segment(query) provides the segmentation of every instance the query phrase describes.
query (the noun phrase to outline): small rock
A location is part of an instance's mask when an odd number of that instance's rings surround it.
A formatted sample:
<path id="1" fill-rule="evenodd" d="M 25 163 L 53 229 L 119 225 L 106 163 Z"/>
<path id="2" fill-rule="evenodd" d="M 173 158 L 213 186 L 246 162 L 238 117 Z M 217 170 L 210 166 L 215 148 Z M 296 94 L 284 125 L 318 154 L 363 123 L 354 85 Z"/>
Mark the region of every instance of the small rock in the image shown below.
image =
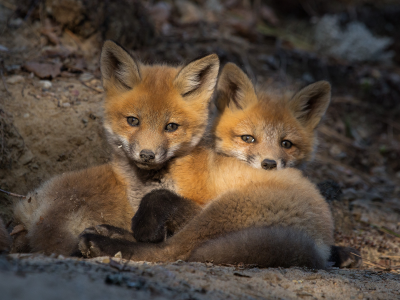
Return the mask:
<path id="1" fill-rule="evenodd" d="M 0 45 L 0 51 L 4 52 L 8 52 L 10 50 L 8 48 L 2 45 Z"/>
<path id="2" fill-rule="evenodd" d="M 34 157 L 34 156 L 30 150 L 27 150 L 20 158 L 19 160 L 22 165 L 25 165 L 32 161 L 32 160 Z"/>
<path id="3" fill-rule="evenodd" d="M 122 258 L 122 254 L 120 250 L 119 252 L 118 252 L 113 256 L 117 258 Z"/>
<path id="4" fill-rule="evenodd" d="M 14 76 L 10 76 L 6 81 L 6 83 L 11 84 L 15 84 L 20 83 L 25 81 L 25 78 L 23 76 L 19 75 L 12 75 Z"/>
<path id="5" fill-rule="evenodd" d="M 23 116 L 23 118 L 29 118 L 30 114 L 29 113 L 25 113 Z"/>
<path id="6" fill-rule="evenodd" d="M 41 80 L 40 82 L 39 80 L 39 85 L 44 89 L 50 89 L 52 87 L 52 83 L 50 81 L 46 80 Z"/>
<path id="7" fill-rule="evenodd" d="M 20 27 L 23 23 L 24 22 L 23 19 L 19 18 L 15 18 L 17 19 L 13 19 L 9 21 L 8 26 L 16 28 Z"/>
<path id="8" fill-rule="evenodd" d="M 111 263 L 110 262 L 110 258 L 106 257 L 108 258 L 104 258 L 102 261 L 102 263 L 107 264 Z"/>
<path id="9" fill-rule="evenodd" d="M 21 66 L 17 64 L 13 64 L 11 65 L 5 65 L 5 68 L 7 72 L 11 72 L 16 71 L 21 69 Z M 1 50 L 1 44 L 0 46 L 0 52 Z"/>
<path id="10" fill-rule="evenodd" d="M 43 79 L 44 78 L 53 78 L 59 75 L 60 75 L 61 71 L 62 63 L 43 63 L 31 61 L 25 63 L 24 68 L 30 72 L 32 72 L 38 77 Z"/>
<path id="11" fill-rule="evenodd" d="M 84 81 L 84 82 L 92 80 L 95 77 L 92 74 L 88 73 L 82 73 L 84 74 L 80 75 L 79 80 Z"/>
<path id="12" fill-rule="evenodd" d="M 181 15 L 181 23 L 184 24 L 196 23 L 200 21 L 204 18 L 204 15 L 200 7 L 195 4 L 188 1 L 184 1 L 180 0 L 181 1 L 176 1 L 176 6 L 178 9 Z"/>
<path id="13" fill-rule="evenodd" d="M 70 107 L 71 105 L 71 104 L 67 102 L 68 103 L 63 103 L 62 106 L 65 107 Z"/>

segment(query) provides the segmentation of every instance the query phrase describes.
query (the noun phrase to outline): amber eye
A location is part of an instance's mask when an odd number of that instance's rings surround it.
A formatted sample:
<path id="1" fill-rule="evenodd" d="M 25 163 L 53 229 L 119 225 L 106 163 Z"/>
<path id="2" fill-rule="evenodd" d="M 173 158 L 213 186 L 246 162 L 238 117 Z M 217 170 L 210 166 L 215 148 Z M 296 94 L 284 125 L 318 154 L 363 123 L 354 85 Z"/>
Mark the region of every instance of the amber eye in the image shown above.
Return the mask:
<path id="1" fill-rule="evenodd" d="M 244 135 L 240 137 L 242 138 L 241 139 L 247 143 L 253 143 L 255 142 L 255 138 L 253 136 L 249 135 Z"/>
<path id="2" fill-rule="evenodd" d="M 283 140 L 281 144 L 283 148 L 284 148 L 288 149 L 292 147 L 293 143 L 288 140 Z"/>
<path id="3" fill-rule="evenodd" d="M 127 123 L 131 126 L 138 126 L 139 124 L 139 120 L 137 118 L 133 117 L 127 117 Z"/>
<path id="4" fill-rule="evenodd" d="M 170 123 L 166 125 L 165 130 L 168 132 L 173 132 L 177 130 L 179 126 L 178 124 L 174 123 Z"/>

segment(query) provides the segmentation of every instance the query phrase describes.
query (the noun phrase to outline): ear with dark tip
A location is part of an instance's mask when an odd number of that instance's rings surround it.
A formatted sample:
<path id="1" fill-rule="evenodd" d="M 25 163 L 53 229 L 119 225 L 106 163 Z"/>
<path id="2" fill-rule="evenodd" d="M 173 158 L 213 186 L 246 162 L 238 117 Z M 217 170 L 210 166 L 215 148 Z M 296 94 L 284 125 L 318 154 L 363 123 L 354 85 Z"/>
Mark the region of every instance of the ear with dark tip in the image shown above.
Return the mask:
<path id="1" fill-rule="evenodd" d="M 329 105 L 331 97 L 331 85 L 326 81 L 320 81 L 313 84 L 307 86 L 294 95 L 289 102 L 289 106 L 294 115 L 305 127 L 309 127 L 313 129 L 316 127 L 325 113 Z"/>
<path id="2" fill-rule="evenodd" d="M 212 54 L 193 61 L 188 64 L 182 68 L 174 80 L 174 85 L 180 92 L 182 96 L 185 100 L 190 100 L 196 98 L 200 96 L 205 99 L 210 99 L 214 91 L 217 79 L 220 64 L 218 56 L 216 54 Z"/>
<path id="3" fill-rule="evenodd" d="M 141 80 L 139 66 L 135 59 L 123 48 L 112 41 L 109 40 L 104 43 L 102 50 L 100 62 L 101 70 L 103 81 L 103 85 L 106 92 L 113 88 L 117 88 L 122 91 L 131 89 Z"/>
<path id="4" fill-rule="evenodd" d="M 231 110 L 239 110 L 243 109 L 247 106 L 257 101 L 257 97 L 255 92 L 254 87 L 251 81 L 248 77 L 239 67 L 232 63 L 227 63 L 224 67 L 219 78 L 217 86 L 217 94 L 216 105 L 219 110 L 222 111 L 228 106 Z"/>

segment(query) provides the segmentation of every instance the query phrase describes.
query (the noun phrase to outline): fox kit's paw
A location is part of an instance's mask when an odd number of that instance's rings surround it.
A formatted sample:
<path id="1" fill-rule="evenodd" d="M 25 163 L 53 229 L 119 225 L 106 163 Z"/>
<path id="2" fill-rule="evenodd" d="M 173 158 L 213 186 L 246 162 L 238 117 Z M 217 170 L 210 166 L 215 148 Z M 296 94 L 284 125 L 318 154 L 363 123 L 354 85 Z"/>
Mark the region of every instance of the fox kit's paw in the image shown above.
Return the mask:
<path id="1" fill-rule="evenodd" d="M 201 207 L 192 201 L 184 198 L 168 190 L 161 189 L 159 190 L 155 190 L 145 195 L 141 201 L 139 208 L 132 220 L 132 230 L 136 241 L 143 242 L 151 242 L 153 243 L 165 241 L 169 237 L 179 230 L 201 210 Z"/>
<path id="2" fill-rule="evenodd" d="M 167 237 L 167 231 L 168 233 L 167 224 L 168 220 L 174 207 L 171 202 L 174 202 L 174 199 L 177 195 L 167 190 L 159 189 L 161 190 L 156 190 L 149 193 L 144 196 L 136 213 L 132 219 L 132 229 L 135 239 L 140 242 L 150 242 L 155 243 L 164 241 Z"/>
<path id="3" fill-rule="evenodd" d="M 331 249 L 331 255 L 329 261 L 333 262 L 334 263 L 333 267 L 346 268 L 357 268 L 361 266 L 362 264 L 362 260 L 361 255 L 359 251 L 355 249 L 350 247 L 332 246 Z"/>
<path id="4" fill-rule="evenodd" d="M 98 225 L 91 227 L 87 228 L 82 232 L 82 236 L 84 234 L 96 234 L 115 239 L 123 239 L 135 242 L 135 240 L 132 234 L 132 233 L 122 228 L 121 228 L 106 224 L 100 224 L 102 225 Z"/>
<path id="5" fill-rule="evenodd" d="M 113 241 L 109 238 L 101 235 L 89 233 L 85 233 L 80 236 L 78 247 L 80 251 L 84 257 L 90 258 L 102 256 L 114 256 L 118 251 L 112 254 L 110 252 L 111 249 L 109 249 L 112 242 Z"/>
<path id="6" fill-rule="evenodd" d="M 115 256 L 118 252 L 122 252 L 122 258 L 131 259 L 133 250 L 137 244 L 137 243 L 126 240 L 120 239 L 114 239 L 104 236 L 96 234 L 88 233 L 80 234 L 78 247 L 80 251 L 84 257 L 90 258 L 102 256 Z"/>

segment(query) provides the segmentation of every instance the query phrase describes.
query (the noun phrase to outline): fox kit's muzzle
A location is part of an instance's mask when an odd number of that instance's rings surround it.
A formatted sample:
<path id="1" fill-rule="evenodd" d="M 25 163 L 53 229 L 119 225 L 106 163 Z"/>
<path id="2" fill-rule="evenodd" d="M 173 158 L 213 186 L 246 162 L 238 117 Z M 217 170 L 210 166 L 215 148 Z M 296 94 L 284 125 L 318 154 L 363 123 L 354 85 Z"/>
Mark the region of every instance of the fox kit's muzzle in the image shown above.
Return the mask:
<path id="1" fill-rule="evenodd" d="M 140 157 L 141 161 L 146 163 L 151 162 L 154 160 L 155 156 L 154 152 L 150 150 L 149 150 L 145 149 L 147 150 L 142 150 L 140 153 Z"/>
<path id="2" fill-rule="evenodd" d="M 261 164 L 262 168 L 266 170 L 270 170 L 278 168 L 277 167 L 277 162 L 275 160 L 265 159 L 261 162 Z"/>

